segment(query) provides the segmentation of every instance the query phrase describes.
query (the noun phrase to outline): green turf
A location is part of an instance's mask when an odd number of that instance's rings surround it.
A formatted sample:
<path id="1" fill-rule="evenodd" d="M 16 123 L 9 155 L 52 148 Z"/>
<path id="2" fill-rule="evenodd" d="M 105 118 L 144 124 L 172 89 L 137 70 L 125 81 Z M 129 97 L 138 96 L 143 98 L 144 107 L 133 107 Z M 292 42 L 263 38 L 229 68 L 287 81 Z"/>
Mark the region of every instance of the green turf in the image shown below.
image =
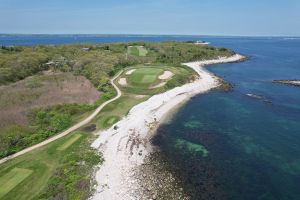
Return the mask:
<path id="1" fill-rule="evenodd" d="M 142 46 L 138 46 L 137 48 L 139 52 L 139 56 L 146 56 L 148 52 L 146 48 Z"/>
<path id="2" fill-rule="evenodd" d="M 14 168 L 6 174 L 1 177 L 0 178 L 0 199 L 4 196 L 24 180 L 34 172 L 31 170 L 19 168 Z"/>
<path id="3" fill-rule="evenodd" d="M 138 95 L 152 95 L 163 92 L 167 90 L 181 85 L 187 82 L 187 80 L 193 76 L 195 72 L 187 67 L 180 67 L 168 66 L 160 64 L 150 64 L 146 65 L 137 65 L 127 69 L 120 78 L 126 78 L 128 84 L 125 86 L 119 85 L 123 93 L 128 93 Z M 154 88 L 150 88 L 165 81 L 158 79 L 158 76 L 167 70 L 174 72 L 174 76 L 169 80 L 165 86 Z M 128 75 L 125 73 L 133 69 L 136 69 L 132 74 Z M 118 84 L 118 81 L 115 82 Z"/>
<path id="4" fill-rule="evenodd" d="M 56 149 L 65 144 L 72 138 L 74 134 L 71 134 L 67 136 L 51 143 L 47 145 L 10 161 L 0 165 L 0 177 L 4 176 L 12 170 L 12 169 L 17 168 L 32 170 L 34 172 L 30 175 L 30 179 L 25 179 L 22 183 L 17 185 L 0 199 L 10 200 L 14 200 L 16 199 L 21 200 L 25 200 L 34 199 L 47 185 L 49 179 L 60 165 L 61 160 L 63 159 L 71 153 L 73 148 L 68 148 L 62 153 Z M 74 143 L 73 143 L 72 147 L 78 144 L 80 140 L 81 141 L 88 137 L 83 135 Z M 0 189 L 3 182 L 0 179 Z"/>
<path id="5" fill-rule="evenodd" d="M 81 137 L 83 136 L 80 134 L 76 134 L 74 135 L 67 141 L 62 145 L 57 148 L 57 150 L 62 151 L 66 149 L 74 143 Z"/>
<path id="6" fill-rule="evenodd" d="M 128 49 L 128 54 L 138 56 L 144 57 L 145 56 L 149 53 L 148 52 L 146 48 L 142 46 L 129 46 Z"/>
<path id="7" fill-rule="evenodd" d="M 148 86 L 155 82 L 158 78 L 158 77 L 163 71 L 164 70 L 159 68 L 143 67 L 145 68 L 140 68 L 136 70 L 128 77 L 128 81 L 130 84 L 139 86 L 142 85 Z"/>
<path id="8" fill-rule="evenodd" d="M 96 123 L 97 124 L 97 128 L 101 129 L 105 129 L 110 127 L 118 121 L 129 112 L 130 108 L 131 108 L 135 105 L 146 100 L 149 96 L 146 96 L 142 98 L 137 98 L 133 95 L 123 94 L 124 95 L 117 100 L 106 106 L 99 115 L 97 115 L 96 119 L 94 119 L 92 123 Z"/>
<path id="9" fill-rule="evenodd" d="M 155 75 L 143 75 L 143 76 L 140 82 L 143 84 L 147 84 L 152 83 L 156 80 L 157 76 Z"/>
<path id="10" fill-rule="evenodd" d="M 41 193 L 50 186 L 50 190 L 54 190 L 48 180 L 56 181 L 53 177 L 57 177 L 57 170 L 65 160 L 69 160 L 73 161 L 74 152 L 79 152 L 80 156 L 84 156 L 83 152 L 88 146 L 79 147 L 81 143 L 91 137 L 90 135 L 77 132 L 69 135 L 34 151 L 7 162 L 0 166 L 0 177 L 3 177 L 15 168 L 20 168 L 32 170 L 34 172 L 29 176 L 31 177 L 24 180 L 3 196 L 4 200 L 12 200 L 16 199 L 20 200 L 37 199 Z M 179 67 L 173 67 L 161 65 L 151 65 L 147 66 L 143 65 L 139 65 L 128 69 L 138 69 L 130 75 L 126 75 L 126 69 L 122 76 L 132 80 L 132 78 L 136 80 L 138 84 L 132 84 L 132 87 L 120 87 L 123 93 L 121 97 L 104 108 L 91 123 L 96 124 L 98 129 L 103 129 L 108 128 L 127 114 L 132 107 L 139 103 L 144 101 L 153 95 L 159 92 L 164 92 L 168 88 L 149 89 L 148 85 L 159 83 L 158 76 L 161 74 L 167 69 L 171 71 L 175 74 L 171 79 L 175 79 L 177 74 L 183 74 L 187 78 L 192 75 L 185 68 Z M 73 172 L 71 175 L 68 170 L 77 169 L 77 174 L 82 171 L 83 166 L 77 165 L 78 161 L 74 162 L 71 167 L 63 169 L 66 177 L 62 177 L 68 181 L 76 178 L 77 179 Z M 67 185 L 67 189 L 75 189 L 67 195 L 81 194 L 77 189 L 77 185 Z M 190 149 L 203 152 L 203 149 L 196 147 L 190 145 Z M 58 183 L 61 183 L 61 179 L 54 182 L 56 188 Z M 83 135 L 76 140 L 78 134 Z M 64 151 L 59 151 L 59 149 L 64 149 Z M 86 175 L 81 177 L 85 179 Z"/>
<path id="11" fill-rule="evenodd" d="M 128 54 L 136 56 L 139 56 L 139 49 L 135 46 L 131 46 L 129 47 L 128 48 Z"/>

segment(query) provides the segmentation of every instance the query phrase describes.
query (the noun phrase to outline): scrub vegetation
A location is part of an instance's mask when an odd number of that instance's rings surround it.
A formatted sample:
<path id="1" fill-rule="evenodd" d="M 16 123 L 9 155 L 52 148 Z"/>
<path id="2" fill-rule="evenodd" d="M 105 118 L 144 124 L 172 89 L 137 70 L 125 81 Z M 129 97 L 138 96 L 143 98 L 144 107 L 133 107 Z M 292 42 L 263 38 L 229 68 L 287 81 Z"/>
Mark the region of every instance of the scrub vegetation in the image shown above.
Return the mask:
<path id="1" fill-rule="evenodd" d="M 103 102 L 115 96 L 116 92 L 108 81 L 121 70 L 124 70 L 120 78 L 125 78 L 129 81 L 127 86 L 122 86 L 116 82 L 122 91 L 122 96 L 117 100 L 106 106 L 95 118 L 90 124 L 67 136 L 31 152 L 9 161 L 0 166 L 0 185 L 5 187 L 0 188 L 0 199 L 86 199 L 93 193 L 93 173 L 95 166 L 102 163 L 103 159 L 96 150 L 90 148 L 91 141 L 95 138 L 94 133 L 98 130 L 109 128 L 127 114 L 132 107 L 158 93 L 163 92 L 193 80 L 196 76 L 192 70 L 179 64 L 179 63 L 232 55 L 233 51 L 207 46 L 201 46 L 183 42 L 161 42 L 157 43 L 137 42 L 129 43 L 95 44 L 60 45 L 56 46 L 43 46 L 0 47 L 0 121 L 0 157 L 7 156 L 46 139 L 64 130 L 85 117 Z M 164 81 L 157 78 L 167 70 L 175 74 L 170 78 Z M 127 71 L 136 69 L 132 74 L 126 75 Z M 11 174 L 16 174 L 16 178 L 12 178 Z M 23 170 L 23 175 L 17 175 Z"/>

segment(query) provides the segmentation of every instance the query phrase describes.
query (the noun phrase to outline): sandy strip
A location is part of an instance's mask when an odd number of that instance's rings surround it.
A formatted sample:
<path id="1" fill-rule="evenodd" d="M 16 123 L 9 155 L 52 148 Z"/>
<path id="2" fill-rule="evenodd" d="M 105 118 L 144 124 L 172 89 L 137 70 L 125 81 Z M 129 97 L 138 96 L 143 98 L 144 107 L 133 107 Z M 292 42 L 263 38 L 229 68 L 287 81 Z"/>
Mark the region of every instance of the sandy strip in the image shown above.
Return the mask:
<path id="1" fill-rule="evenodd" d="M 115 125 L 119 128 L 115 131 L 113 127 L 100 133 L 99 137 L 95 140 L 92 146 L 102 152 L 105 160 L 96 173 L 96 180 L 98 183 L 95 194 L 91 199 L 104 200 L 115 200 L 142 199 L 142 197 L 136 195 L 136 191 L 140 189 L 137 183 L 133 169 L 137 166 L 142 164 L 144 159 L 151 151 L 151 146 L 149 142 L 150 133 L 155 131 L 159 124 L 174 107 L 188 100 L 197 94 L 206 92 L 213 88 L 217 87 L 219 84 L 218 78 L 213 75 L 203 68 L 204 65 L 233 62 L 238 61 L 245 57 L 238 54 L 228 58 L 221 58 L 213 60 L 185 63 L 185 65 L 191 67 L 199 74 L 201 78 L 180 87 L 175 88 L 164 93 L 153 96 L 146 101 L 132 108 L 127 116 L 125 117 Z"/>
<path id="2" fill-rule="evenodd" d="M 165 80 L 171 78 L 173 75 L 174 74 L 170 71 L 164 71 L 164 73 L 158 77 L 160 80 Z"/>
<path id="3" fill-rule="evenodd" d="M 133 69 L 128 71 L 127 70 L 126 75 L 130 75 L 135 71 L 137 70 L 135 69 Z"/>
<path id="4" fill-rule="evenodd" d="M 149 87 L 149 89 L 153 89 L 158 88 L 165 86 L 167 82 L 163 82 L 161 83 L 160 83 L 156 85 Z"/>

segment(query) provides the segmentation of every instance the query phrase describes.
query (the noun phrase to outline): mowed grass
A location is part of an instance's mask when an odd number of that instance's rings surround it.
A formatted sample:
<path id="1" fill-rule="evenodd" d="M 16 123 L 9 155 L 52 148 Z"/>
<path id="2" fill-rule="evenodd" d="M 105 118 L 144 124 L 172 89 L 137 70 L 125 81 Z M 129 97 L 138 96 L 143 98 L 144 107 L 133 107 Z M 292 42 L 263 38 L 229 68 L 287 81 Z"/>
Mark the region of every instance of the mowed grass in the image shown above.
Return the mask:
<path id="1" fill-rule="evenodd" d="M 34 172 L 31 170 L 19 168 L 14 168 L 8 173 L 0 177 L 0 199 L 10 191 L 24 180 Z"/>
<path id="2" fill-rule="evenodd" d="M 60 165 L 62 160 L 69 154 L 78 148 L 79 144 L 87 138 L 87 135 L 78 133 L 74 133 L 29 153 L 23 155 L 19 157 L 0 165 L 0 190 L 4 191 L 3 186 L 8 178 L 10 173 L 16 173 L 15 169 L 20 169 L 18 174 L 23 174 L 25 171 L 25 175 L 29 178 L 23 178 L 23 180 L 20 184 L 16 184 L 11 190 L 4 189 L 8 192 L 5 193 L 1 191 L 0 200 L 14 200 L 16 199 L 21 200 L 38 199 L 37 197 L 43 190 L 47 185 L 49 179 Z M 57 149 L 61 147 L 65 147 L 68 146 L 63 153 Z M 74 141 L 74 136 L 81 135 L 79 138 Z"/>
<path id="3" fill-rule="evenodd" d="M 145 47 L 141 46 L 129 46 L 128 49 L 128 54 L 137 56 L 141 56 L 143 57 L 147 55 L 148 53 L 147 49 Z"/>
<path id="4" fill-rule="evenodd" d="M 137 97 L 133 94 L 127 94 L 125 93 L 117 100 L 106 106 L 97 116 L 91 123 L 93 123 L 97 125 L 97 129 L 105 129 L 110 127 L 117 122 L 123 117 L 128 114 L 129 111 L 133 106 L 146 100 L 150 96 L 143 96 L 143 98 Z"/>
<path id="5" fill-rule="evenodd" d="M 131 85 L 142 86 L 140 85 L 145 86 L 147 87 L 154 83 L 158 78 L 158 77 L 162 72 L 163 74 L 163 69 L 157 68 L 146 67 L 144 68 L 140 68 L 134 71 L 128 78 L 128 81 Z"/>
<path id="6" fill-rule="evenodd" d="M 34 151 L 7 162 L 0 166 L 0 177 L 3 177 L 15 168 L 27 169 L 32 171 L 30 177 L 26 178 L 3 196 L 1 199 L 9 200 L 12 199 L 24 200 L 33 199 L 41 199 L 40 196 L 43 191 L 51 186 L 48 181 L 57 176 L 57 170 L 62 164 L 63 160 L 68 160 L 73 157 L 71 153 L 78 152 L 80 153 L 89 146 L 84 146 L 84 148 L 79 148 L 81 143 L 92 137 L 86 133 L 76 132 Z M 155 66 L 151 65 L 147 66 L 143 65 L 132 67 L 138 69 L 130 75 L 126 75 L 128 77 L 133 76 L 137 82 L 130 90 L 125 90 L 122 88 L 123 95 L 117 100 L 106 106 L 91 123 L 96 124 L 98 130 L 108 128 L 128 114 L 129 110 L 134 106 L 148 99 L 152 95 L 167 90 L 167 88 L 159 88 L 159 90 L 152 90 L 146 87 L 147 83 L 159 81 L 158 76 L 166 70 L 171 70 L 175 75 L 182 74 L 188 79 L 192 74 L 184 68 L 168 67 L 163 65 Z M 80 193 L 76 190 L 76 185 L 70 186 L 68 184 L 68 188 L 74 188 L 72 194 Z M 82 162 L 74 162 L 71 167 L 66 169 L 70 169 L 77 166 L 84 167 L 77 164 Z M 140 89 L 144 92 L 142 96 L 138 89 Z M 64 170 L 67 174 L 69 170 Z M 72 179 L 74 175 L 69 175 Z M 81 199 L 79 198 L 69 198 L 72 199 Z M 149 75 L 154 77 L 146 77 Z M 60 179 L 57 183 L 61 183 Z M 125 76 L 126 70 L 123 75 Z M 62 178 L 68 178 L 68 176 Z M 75 136 L 79 134 L 80 136 Z"/>
<path id="7" fill-rule="evenodd" d="M 148 52 L 146 48 L 142 46 L 138 46 L 137 48 L 139 52 L 139 56 L 146 56 Z"/>
<path id="8" fill-rule="evenodd" d="M 76 134 L 72 136 L 68 141 L 63 144 L 64 145 L 59 146 L 57 150 L 62 151 L 66 149 L 72 145 L 74 143 L 81 137 L 83 136 L 80 134 Z"/>

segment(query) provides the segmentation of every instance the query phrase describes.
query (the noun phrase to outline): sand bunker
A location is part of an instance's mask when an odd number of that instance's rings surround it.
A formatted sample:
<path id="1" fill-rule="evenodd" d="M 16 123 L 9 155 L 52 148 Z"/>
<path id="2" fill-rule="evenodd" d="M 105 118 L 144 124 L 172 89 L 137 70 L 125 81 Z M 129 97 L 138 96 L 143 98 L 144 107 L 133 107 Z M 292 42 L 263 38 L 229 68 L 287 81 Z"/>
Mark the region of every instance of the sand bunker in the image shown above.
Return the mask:
<path id="1" fill-rule="evenodd" d="M 120 85 L 125 86 L 127 85 L 127 79 L 125 78 L 120 78 L 118 82 Z"/>
<path id="2" fill-rule="evenodd" d="M 126 75 L 130 75 L 135 71 L 137 70 L 135 69 L 131 69 L 133 70 L 129 70 L 127 73 L 126 71 Z"/>
<path id="3" fill-rule="evenodd" d="M 171 78 L 174 74 L 170 71 L 164 71 L 164 73 L 158 77 L 160 80 L 165 80 Z"/>

